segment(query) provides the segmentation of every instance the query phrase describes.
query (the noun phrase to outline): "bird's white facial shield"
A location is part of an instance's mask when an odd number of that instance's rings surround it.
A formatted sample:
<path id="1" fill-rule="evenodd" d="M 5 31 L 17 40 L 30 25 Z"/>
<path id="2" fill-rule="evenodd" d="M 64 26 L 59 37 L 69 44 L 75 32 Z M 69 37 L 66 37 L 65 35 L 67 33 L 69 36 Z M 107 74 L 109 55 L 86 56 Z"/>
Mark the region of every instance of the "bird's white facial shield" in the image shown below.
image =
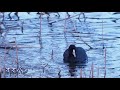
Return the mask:
<path id="1" fill-rule="evenodd" d="M 76 58 L 75 50 L 73 50 L 73 54 Z"/>

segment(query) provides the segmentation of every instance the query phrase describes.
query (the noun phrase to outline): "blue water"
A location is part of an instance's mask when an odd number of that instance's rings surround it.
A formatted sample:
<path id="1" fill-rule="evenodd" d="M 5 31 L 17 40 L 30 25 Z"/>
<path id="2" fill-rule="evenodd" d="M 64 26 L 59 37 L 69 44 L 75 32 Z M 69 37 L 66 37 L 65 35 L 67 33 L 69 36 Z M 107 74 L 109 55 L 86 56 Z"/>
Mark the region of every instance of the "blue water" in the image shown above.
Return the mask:
<path id="1" fill-rule="evenodd" d="M 77 20 L 79 12 L 74 13 L 70 13 L 71 17 L 75 15 L 75 17 L 66 20 L 66 25 L 64 18 L 67 17 L 66 13 L 64 12 L 59 12 L 60 14 L 60 18 L 58 18 L 56 13 L 51 13 L 50 20 L 51 21 L 48 22 L 47 18 L 47 14 L 42 16 L 41 25 L 41 38 L 40 35 L 40 20 L 38 14 L 37 16 L 35 12 L 29 15 L 25 12 L 21 12 L 19 13 L 20 19 L 19 21 L 14 21 L 15 18 L 14 13 L 12 14 L 13 20 L 11 21 L 10 22 L 7 16 L 8 12 L 6 12 L 5 15 L 6 16 L 4 22 L 8 28 L 3 31 L 6 32 L 9 27 L 9 32 L 7 32 L 6 38 L 5 38 L 7 42 L 11 42 L 15 41 L 15 37 L 16 37 L 16 41 L 18 48 L 18 56 L 19 68 L 24 68 L 20 70 L 17 76 L 15 75 L 17 74 L 12 73 L 12 77 L 9 73 L 9 69 L 7 74 L 2 73 L 2 77 L 6 77 L 9 78 L 14 77 L 14 78 L 18 77 L 25 78 L 25 77 L 30 78 L 60 78 L 58 77 L 65 78 L 78 78 L 82 77 L 89 78 L 93 78 L 91 77 L 98 78 L 96 77 L 102 78 L 106 77 L 107 78 L 119 78 L 120 76 L 120 65 L 119 67 L 120 57 L 119 51 L 120 45 L 119 43 L 120 39 L 119 35 L 120 33 L 119 27 L 120 23 L 120 19 L 119 21 L 120 14 L 114 14 L 114 12 L 97 12 L 85 13 L 86 19 L 85 23 L 82 14 L 79 22 L 78 18 Z M 85 49 L 88 56 L 88 63 L 87 63 L 83 65 L 72 66 L 72 68 L 67 64 L 63 63 L 63 54 L 70 44 L 74 44 L 77 46 L 83 47 Z M 8 51 L 8 54 L 5 54 L 5 49 L 0 49 L 0 66 L 2 70 L 4 67 L 8 69 L 10 68 L 14 68 L 13 69 L 17 67 L 16 60 L 17 60 L 16 49 L 12 49 Z M 55 22 L 53 21 L 57 21 L 51 25 L 48 24 L 49 22 Z M 106 49 L 106 60 L 105 57 L 105 50 Z M 22 33 L 21 27 L 23 27 L 23 31 Z M 117 19 L 117 20 L 118 21 L 114 22 L 113 21 Z M 89 49 L 91 48 L 88 46 L 90 46 L 94 49 Z M 73 75 L 74 74 L 75 75 L 71 76 L 71 71 Z M 106 62 L 106 69 L 105 66 L 105 60 Z M 103 45 L 105 48 L 103 50 Z"/>

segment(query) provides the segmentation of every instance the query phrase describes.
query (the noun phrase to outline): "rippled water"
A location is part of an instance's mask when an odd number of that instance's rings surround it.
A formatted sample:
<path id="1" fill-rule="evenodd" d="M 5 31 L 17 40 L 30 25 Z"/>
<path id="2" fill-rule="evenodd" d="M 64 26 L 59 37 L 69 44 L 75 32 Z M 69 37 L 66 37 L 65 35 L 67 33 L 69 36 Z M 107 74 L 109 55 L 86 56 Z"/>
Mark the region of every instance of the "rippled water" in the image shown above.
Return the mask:
<path id="1" fill-rule="evenodd" d="M 120 76 L 120 65 L 119 67 L 120 60 L 120 56 L 119 52 L 120 44 L 119 45 L 120 38 L 119 34 L 120 34 L 119 26 L 120 24 L 119 20 L 120 14 L 113 14 L 113 12 L 97 12 L 85 13 L 86 18 L 86 22 L 84 22 L 84 20 L 81 14 L 81 22 L 76 18 L 78 18 L 77 14 L 80 14 L 78 13 L 70 13 L 72 17 L 73 16 L 76 15 L 76 16 L 70 19 L 64 20 L 65 17 L 67 17 L 65 12 L 60 12 L 61 17 L 59 18 L 58 18 L 56 13 L 51 14 L 50 21 L 48 22 L 52 22 L 57 21 L 51 25 L 49 23 L 48 25 L 47 15 L 42 16 L 41 25 L 41 38 L 40 35 L 40 21 L 39 16 L 32 12 L 29 16 L 25 13 L 19 13 L 21 20 L 19 21 L 5 21 L 5 23 L 9 29 L 9 31 L 6 37 L 7 41 L 11 42 L 15 41 L 15 37 L 16 37 L 16 41 L 18 48 L 18 58 L 19 66 L 20 68 L 24 68 L 25 73 L 20 74 L 19 72 L 18 77 L 26 78 L 42 78 L 47 78 L 45 77 L 55 78 L 62 77 L 60 78 L 84 77 L 89 78 L 93 77 L 98 78 L 96 77 L 104 78 L 102 77 L 111 78 L 119 78 Z M 87 63 L 83 65 L 70 65 L 63 63 L 63 54 L 70 44 L 74 44 L 77 46 L 82 47 L 85 49 L 88 56 L 88 63 Z M 5 54 L 6 50 L 4 49 L 0 49 L 0 58 L 1 68 L 16 68 L 17 66 L 16 61 L 17 56 L 16 49 L 13 49 L 9 50 L 7 54 Z M 16 76 L 11 76 L 8 73 L 6 77 L 14 77 Z M 21 24 L 23 27 L 23 32 L 22 34 L 21 28 Z M 91 48 L 88 46 L 90 46 L 94 49 L 89 49 Z M 106 69 L 105 70 L 105 65 L 106 65 Z M 103 46 L 105 47 L 103 50 Z M 13 18 L 15 17 L 14 15 Z M 106 60 L 106 64 L 105 63 Z"/>

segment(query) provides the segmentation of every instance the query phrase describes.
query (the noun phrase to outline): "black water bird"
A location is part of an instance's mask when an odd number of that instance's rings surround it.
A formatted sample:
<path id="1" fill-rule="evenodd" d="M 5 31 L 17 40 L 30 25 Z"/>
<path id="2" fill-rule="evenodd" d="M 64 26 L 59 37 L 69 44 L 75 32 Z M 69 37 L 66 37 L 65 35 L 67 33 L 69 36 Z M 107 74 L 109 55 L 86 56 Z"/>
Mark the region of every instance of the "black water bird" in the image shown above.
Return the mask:
<path id="1" fill-rule="evenodd" d="M 64 63 L 85 63 L 88 59 L 86 52 L 82 47 L 77 47 L 74 45 L 70 45 L 68 49 L 65 51 L 63 55 L 63 59 Z"/>

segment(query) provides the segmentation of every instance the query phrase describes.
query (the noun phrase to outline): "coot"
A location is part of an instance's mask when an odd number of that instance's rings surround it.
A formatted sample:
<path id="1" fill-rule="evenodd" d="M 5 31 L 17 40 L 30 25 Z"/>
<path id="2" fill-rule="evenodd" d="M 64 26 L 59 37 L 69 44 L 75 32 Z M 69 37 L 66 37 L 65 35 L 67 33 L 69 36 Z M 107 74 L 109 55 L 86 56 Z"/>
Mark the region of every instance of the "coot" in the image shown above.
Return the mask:
<path id="1" fill-rule="evenodd" d="M 68 49 L 64 52 L 63 57 L 63 58 L 64 63 L 85 63 L 88 59 L 87 55 L 85 51 L 82 47 L 77 47 L 74 45 L 70 45 Z"/>

